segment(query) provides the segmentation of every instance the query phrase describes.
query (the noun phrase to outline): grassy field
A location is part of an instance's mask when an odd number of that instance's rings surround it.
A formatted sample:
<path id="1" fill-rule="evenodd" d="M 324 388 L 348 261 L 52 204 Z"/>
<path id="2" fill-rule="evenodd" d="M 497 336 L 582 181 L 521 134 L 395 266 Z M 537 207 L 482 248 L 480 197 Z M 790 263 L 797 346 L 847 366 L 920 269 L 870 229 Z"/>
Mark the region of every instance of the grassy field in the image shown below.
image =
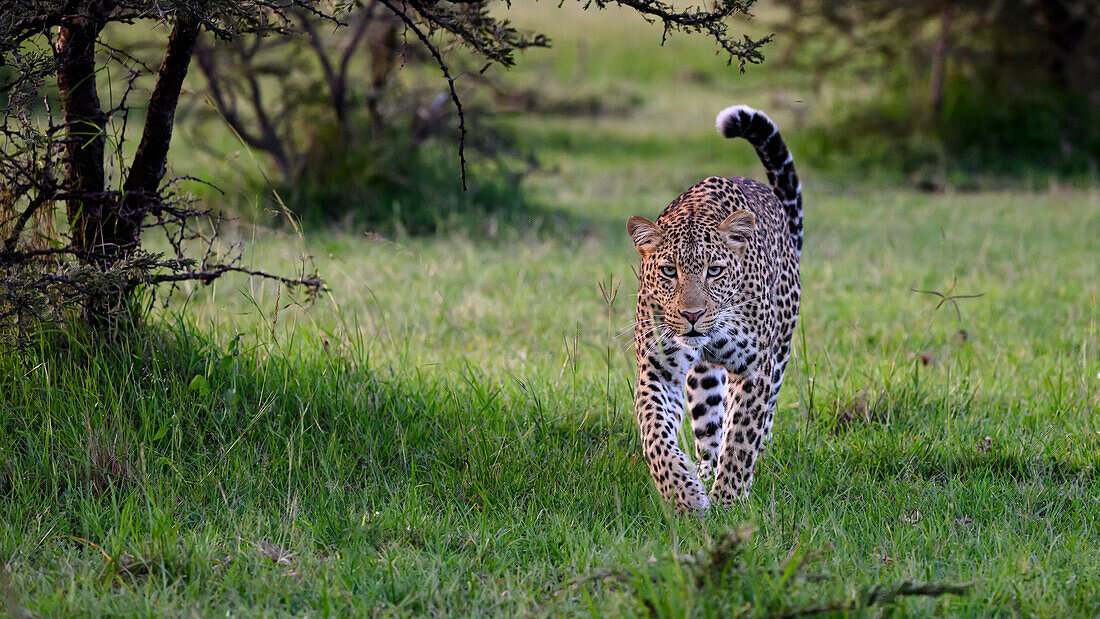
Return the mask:
<path id="1" fill-rule="evenodd" d="M 9 609 L 44 615 L 653 614 L 663 616 L 769 615 L 885 604 L 887 614 L 1093 616 L 1100 610 L 1100 375 L 1096 298 L 1100 284 L 1100 189 L 1032 179 L 1013 192 L 929 195 L 859 184 L 803 167 L 806 210 L 803 314 L 772 441 L 748 502 L 698 519 L 674 514 L 661 501 L 642 463 L 630 409 L 633 353 L 621 330 L 632 323 L 636 256 L 623 226 L 628 215 L 654 216 L 685 187 L 713 173 L 764 176 L 748 145 L 720 140 L 711 129 L 715 111 L 738 101 L 774 110 L 798 160 L 800 118 L 818 105 L 791 75 L 770 76 L 766 65 L 738 78 L 701 42 L 656 47 L 660 34 L 640 23 L 573 16 L 550 25 L 558 50 L 528 54 L 510 80 L 553 90 L 637 94 L 638 109 L 621 117 L 513 118 L 521 143 L 539 154 L 544 169 L 526 182 L 532 208 L 526 225 L 460 220 L 432 238 L 384 238 L 341 230 L 228 230 L 249 244 L 248 263 L 279 271 L 308 253 L 332 289 L 310 309 L 269 285 L 236 277 L 178 290 L 159 302 L 151 328 L 113 343 L 56 333 L 26 355 L 0 357 L 0 596 Z M 197 155 L 191 160 L 227 184 L 253 171 Z M 904 595 L 906 582 L 959 590 L 945 596 Z M 521 9 L 520 22 L 544 18 L 545 9 Z M 950 302 L 917 290 L 978 297 Z M 600 293 L 601 282 L 619 290 L 610 304 Z"/>

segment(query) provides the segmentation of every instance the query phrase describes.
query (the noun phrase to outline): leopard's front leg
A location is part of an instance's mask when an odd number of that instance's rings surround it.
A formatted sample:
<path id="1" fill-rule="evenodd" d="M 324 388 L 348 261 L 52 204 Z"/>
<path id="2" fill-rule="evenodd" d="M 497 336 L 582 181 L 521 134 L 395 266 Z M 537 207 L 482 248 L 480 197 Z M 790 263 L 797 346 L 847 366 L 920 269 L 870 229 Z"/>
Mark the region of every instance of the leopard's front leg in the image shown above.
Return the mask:
<path id="1" fill-rule="evenodd" d="M 753 483 L 755 465 L 765 444 L 767 433 L 770 429 L 774 413 L 774 405 L 770 383 L 759 375 L 729 379 L 727 385 L 726 400 L 727 406 L 723 431 L 723 441 L 719 455 L 716 478 L 710 495 L 715 504 L 730 505 L 746 496 Z M 765 370 L 763 376 L 769 375 Z"/>
<path id="2" fill-rule="evenodd" d="M 677 438 L 682 420 L 684 399 L 683 381 L 686 373 L 697 359 L 697 353 L 669 341 L 659 342 L 656 334 L 637 333 L 638 367 L 638 380 L 635 391 L 635 411 L 639 427 L 643 452 L 650 472 L 662 496 L 673 503 L 678 511 L 687 512 L 705 510 L 709 505 L 706 490 L 696 474 L 694 467 L 678 444 Z"/>
<path id="3" fill-rule="evenodd" d="M 690 413 L 695 445 L 697 474 L 704 483 L 712 477 L 718 460 L 719 448 L 722 442 L 722 426 L 724 415 L 724 396 L 727 371 L 723 367 L 704 362 L 698 362 L 686 378 L 687 409 Z"/>

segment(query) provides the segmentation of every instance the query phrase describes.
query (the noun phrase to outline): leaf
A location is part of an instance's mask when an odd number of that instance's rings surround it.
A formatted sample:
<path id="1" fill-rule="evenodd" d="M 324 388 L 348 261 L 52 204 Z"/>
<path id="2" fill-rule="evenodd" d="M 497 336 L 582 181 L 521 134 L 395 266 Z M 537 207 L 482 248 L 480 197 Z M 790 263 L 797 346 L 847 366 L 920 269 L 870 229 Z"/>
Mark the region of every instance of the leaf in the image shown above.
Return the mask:
<path id="1" fill-rule="evenodd" d="M 228 349 L 229 354 L 235 357 L 239 355 L 240 351 L 240 341 L 243 334 L 239 333 L 229 342 Z"/>
<path id="2" fill-rule="evenodd" d="M 197 391 L 204 395 L 208 395 L 210 392 L 209 384 L 205 376 L 200 374 L 193 377 L 189 384 L 189 389 L 192 391 Z"/>

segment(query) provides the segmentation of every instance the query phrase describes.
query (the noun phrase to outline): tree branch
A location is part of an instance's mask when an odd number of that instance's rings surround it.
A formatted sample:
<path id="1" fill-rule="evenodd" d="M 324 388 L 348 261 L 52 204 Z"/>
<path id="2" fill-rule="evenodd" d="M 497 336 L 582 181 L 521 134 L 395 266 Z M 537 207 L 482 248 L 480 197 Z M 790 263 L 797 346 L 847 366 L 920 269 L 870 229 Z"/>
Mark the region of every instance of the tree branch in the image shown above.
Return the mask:
<path id="1" fill-rule="evenodd" d="M 416 23 L 404 10 L 397 7 L 388 0 L 377 0 L 404 21 L 407 27 L 412 30 L 428 49 L 441 69 L 449 88 L 450 97 L 456 108 L 459 118 L 460 137 L 459 142 L 459 149 L 460 167 L 463 190 L 467 191 L 467 185 L 465 151 L 465 139 L 467 132 L 462 104 L 456 92 L 453 78 L 438 48 L 432 43 L 424 32 L 418 27 Z"/>
<path id="2" fill-rule="evenodd" d="M 237 136 L 249 146 L 268 153 L 282 172 L 290 168 L 277 135 L 266 132 L 259 134 L 251 132 L 237 110 L 234 100 L 223 91 L 221 79 L 218 74 L 211 48 L 202 44 L 197 44 L 194 55 L 200 69 L 206 78 L 212 102 L 217 112 Z"/>
<path id="3" fill-rule="evenodd" d="M 347 69 L 351 58 L 355 50 L 362 39 L 375 14 L 377 3 L 372 3 L 365 11 L 356 24 L 353 33 L 342 54 L 339 65 L 338 75 L 341 80 L 346 82 Z"/>
<path id="4" fill-rule="evenodd" d="M 24 228 L 27 222 L 42 205 L 54 197 L 51 193 L 44 191 L 39 191 L 38 193 L 23 212 L 15 223 L 9 236 L 5 241 L 3 251 L 6 254 L 14 251 Z"/>
<path id="5" fill-rule="evenodd" d="M 171 139 L 175 113 L 181 89 L 200 30 L 200 25 L 198 21 L 181 14 L 177 18 L 169 39 L 154 89 L 150 97 L 144 130 L 124 185 L 124 216 L 150 211 L 140 204 L 154 197 L 164 173 L 167 154 Z"/>
<path id="6" fill-rule="evenodd" d="M 303 286 L 315 293 L 325 291 L 324 281 L 315 275 L 307 275 L 300 278 L 292 278 L 273 274 L 262 271 L 248 269 L 227 264 L 207 265 L 205 270 L 155 274 L 142 278 L 142 283 L 153 284 L 187 281 L 197 281 L 208 283 L 228 273 L 238 273 L 273 280 L 291 286 Z"/>
<path id="7" fill-rule="evenodd" d="M 209 92 L 213 103 L 218 112 L 235 133 L 251 147 L 265 149 L 261 139 L 248 131 L 236 110 L 235 106 L 232 106 L 223 92 L 221 83 L 210 49 L 204 45 L 197 44 L 194 55 L 200 69 L 206 78 Z"/>

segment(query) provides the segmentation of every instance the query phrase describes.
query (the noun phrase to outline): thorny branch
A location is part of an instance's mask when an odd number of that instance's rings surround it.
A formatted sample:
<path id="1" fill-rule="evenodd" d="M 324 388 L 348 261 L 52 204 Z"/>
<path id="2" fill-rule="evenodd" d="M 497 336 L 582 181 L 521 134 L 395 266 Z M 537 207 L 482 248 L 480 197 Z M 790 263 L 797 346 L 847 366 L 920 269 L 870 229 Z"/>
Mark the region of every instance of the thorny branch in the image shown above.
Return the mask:
<path id="1" fill-rule="evenodd" d="M 285 12 L 295 7 L 317 12 L 303 0 L 260 0 L 246 4 L 219 0 L 192 7 L 165 5 L 158 8 L 139 0 L 97 0 L 89 3 L 49 2 L 18 5 L 0 21 L 0 57 L 12 76 L 1 87 L 7 101 L 0 105 L 0 334 L 19 343 L 34 324 L 67 316 L 70 308 L 80 307 L 94 323 L 107 322 L 127 311 L 126 299 L 135 287 L 189 281 L 208 283 L 229 272 L 262 277 L 305 289 L 311 298 L 324 288 L 316 273 L 290 277 L 244 268 L 239 243 L 228 254 L 217 249 L 218 220 L 176 190 L 181 177 L 164 182 L 165 165 L 178 99 L 197 36 L 203 27 L 225 37 L 240 32 L 278 31 L 286 25 Z M 140 142 L 132 158 L 123 149 L 129 109 L 138 78 L 153 72 L 142 61 L 104 40 L 105 25 L 114 22 L 128 23 L 138 19 L 152 19 L 173 25 L 149 100 Z M 95 75 L 122 66 L 121 87 L 102 105 Z M 153 228 L 163 233 L 174 258 L 141 250 L 141 240 Z M 59 205 L 68 205 L 69 236 L 59 232 L 57 223 L 66 217 Z M 50 95 L 44 88 L 56 80 L 61 97 Z M 63 116 L 59 121 L 50 104 L 60 99 Z M 205 248 L 200 260 L 190 259 L 195 247 Z"/>
<path id="2" fill-rule="evenodd" d="M 763 61 L 763 56 L 759 49 L 772 40 L 771 35 L 755 40 L 746 35 L 739 42 L 729 37 L 726 19 L 737 14 L 750 15 L 749 10 L 756 0 L 718 0 L 710 10 L 700 6 L 678 11 L 674 6 L 658 0 L 586 0 L 586 7 L 593 4 L 602 9 L 612 2 L 617 5 L 634 9 L 644 16 L 662 22 L 664 29 L 662 43 L 671 31 L 680 30 L 691 32 L 704 32 L 713 39 L 728 55 L 727 64 L 731 65 L 736 58 L 740 70 L 743 74 L 747 63 L 757 64 Z"/>

